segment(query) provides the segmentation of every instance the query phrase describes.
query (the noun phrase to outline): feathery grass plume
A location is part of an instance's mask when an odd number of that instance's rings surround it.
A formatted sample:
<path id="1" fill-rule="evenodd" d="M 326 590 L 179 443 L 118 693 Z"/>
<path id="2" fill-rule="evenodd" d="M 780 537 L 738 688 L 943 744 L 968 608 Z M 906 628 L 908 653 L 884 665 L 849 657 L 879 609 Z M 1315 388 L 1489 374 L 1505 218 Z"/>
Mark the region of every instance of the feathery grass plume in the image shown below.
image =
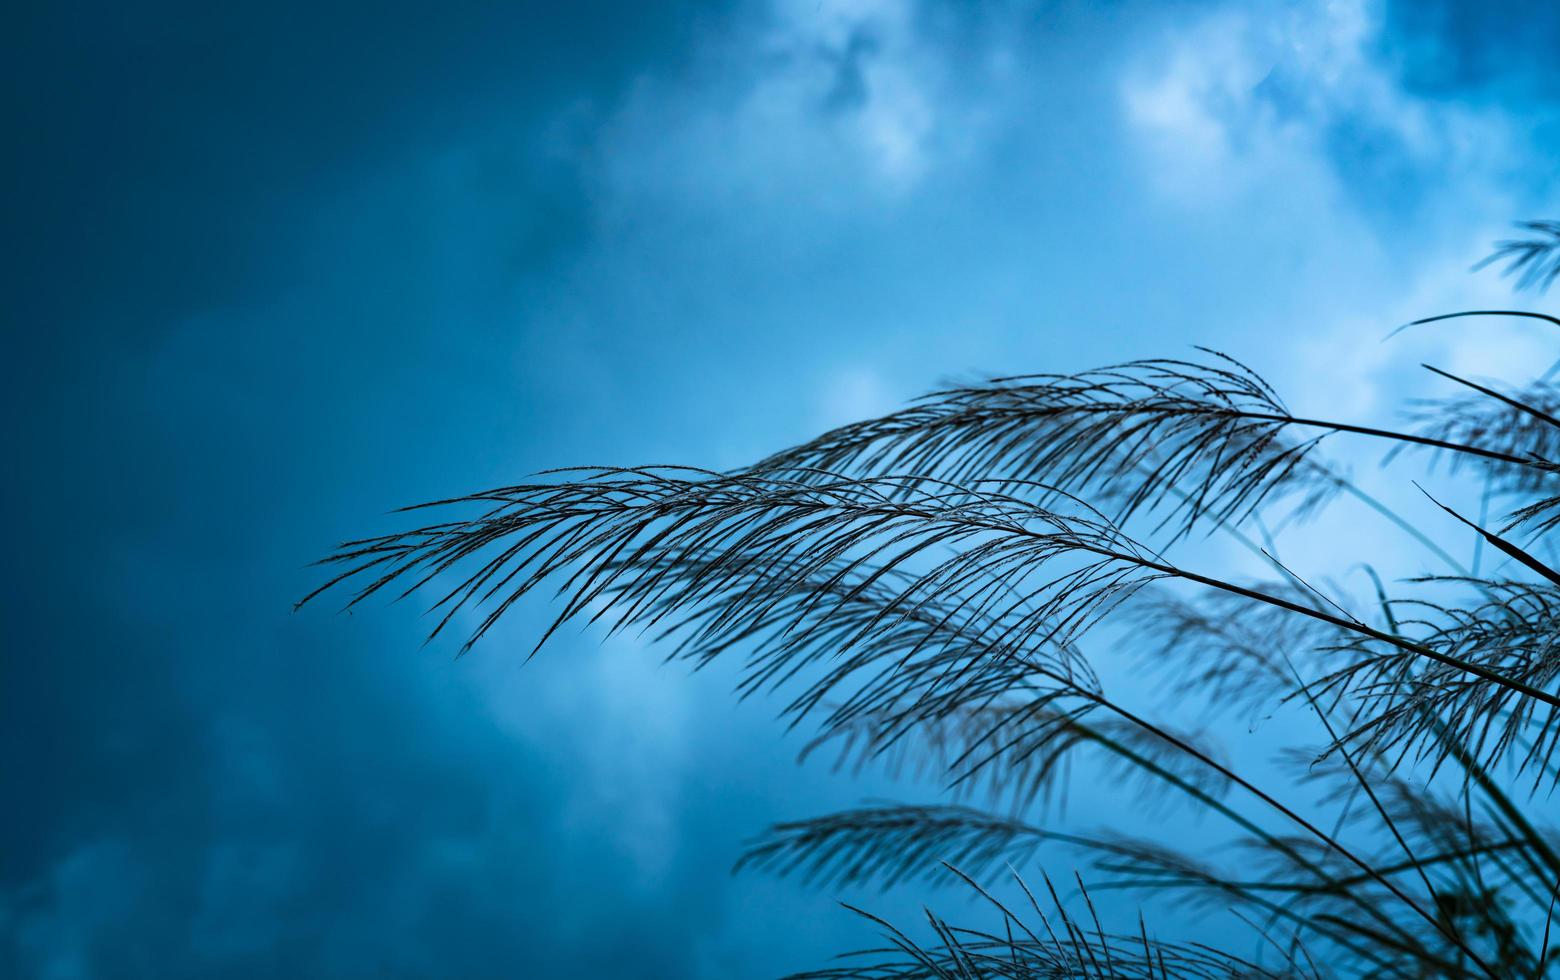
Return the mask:
<path id="1" fill-rule="evenodd" d="M 1542 463 L 1560 459 L 1560 391 L 1544 380 L 1510 395 L 1435 369 L 1430 370 L 1476 389 L 1478 393 L 1448 398 L 1414 400 L 1407 416 L 1416 424 L 1416 431 L 1438 441 L 1489 446 L 1511 456 L 1528 455 L 1529 465 L 1514 466 L 1486 460 L 1479 461 L 1487 468 L 1491 487 L 1510 495 L 1560 493 L 1560 474 Z M 1452 473 L 1470 461 L 1467 456 L 1452 455 L 1449 460 Z"/>
<path id="2" fill-rule="evenodd" d="M 1512 761 L 1516 776 L 1532 770 L 1536 780 L 1554 785 L 1547 763 L 1553 758 L 1560 735 L 1560 718 L 1553 708 L 1488 685 L 1468 682 L 1466 674 L 1437 665 L 1410 661 L 1398 652 L 1373 650 L 1369 641 L 1348 639 L 1355 655 L 1346 666 L 1321 676 L 1311 690 L 1320 695 L 1353 687 L 1360 701 L 1371 706 L 1370 716 L 1346 734 L 1345 739 L 1381 753 L 1415 754 L 1434 769 L 1447 760 L 1453 745 L 1491 766 Z M 1560 591 L 1553 586 L 1514 581 L 1454 580 L 1479 587 L 1484 600 L 1467 608 L 1448 607 L 1429 600 L 1407 599 L 1395 603 L 1401 630 L 1419 632 L 1418 642 L 1444 651 L 1457 660 L 1477 660 L 1505 676 L 1518 677 L 1539 688 L 1552 689 L 1560 678 Z"/>
<path id="3" fill-rule="evenodd" d="M 997 703 L 969 705 L 924 721 L 905 737 L 895 737 L 897 713 L 891 709 L 860 715 L 848 722 L 826 728 L 803 749 L 802 760 L 825 748 L 836 749 L 835 768 L 859 773 L 874 763 L 895 778 L 909 775 L 939 780 L 954 800 L 984 799 L 989 806 L 1006 803 L 1011 812 L 1048 812 L 1051 803 L 1064 804 L 1072 771 L 1085 767 L 1125 787 L 1137 787 L 1139 802 L 1149 804 L 1160 801 L 1164 782 L 1185 782 L 1207 795 L 1220 796 L 1227 792 L 1227 782 L 1181 749 L 1182 744 L 1196 744 L 1203 755 L 1218 756 L 1203 733 L 1171 732 L 1162 724 L 1151 729 L 1101 711 L 1090 701 L 1064 709 L 1049 701 L 1008 699 Z"/>
<path id="4" fill-rule="evenodd" d="M 1529 233 L 1524 237 L 1504 240 L 1497 242 L 1492 253 L 1473 267 L 1475 271 L 1496 263 L 1504 263 L 1503 275 L 1515 277 L 1517 288 L 1521 290 L 1534 289 L 1545 292 L 1560 274 L 1560 221 L 1548 220 L 1530 220 L 1516 223 L 1517 229 Z"/>
<path id="5" fill-rule="evenodd" d="M 1329 429 L 1297 441 L 1286 438 L 1286 427 L 1304 428 L 1267 384 L 1250 369 L 1226 356 L 1205 350 L 1210 363 L 1163 359 L 1139 361 L 1069 376 L 1040 374 L 1013 377 L 929 394 L 912 407 L 882 418 L 848 425 L 756 464 L 756 472 L 825 471 L 925 473 L 956 482 L 1005 480 L 1050 499 L 1061 494 L 1086 494 L 1111 509 L 1113 522 L 1120 526 L 1139 513 L 1163 512 L 1158 526 L 1187 532 L 1200 521 L 1237 521 L 1280 492 L 1297 497 L 1300 510 L 1317 508 L 1336 490 L 1336 483 L 1303 462 Z"/>
<path id="6" fill-rule="evenodd" d="M 820 886 L 929 887 L 952 876 L 984 901 L 989 924 L 971 929 L 930 914 L 914 937 L 871 915 L 890 943 L 808 977 L 1544 977 L 1560 973 L 1552 926 L 1560 891 L 1560 848 L 1549 803 L 1560 776 L 1560 567 L 1549 534 L 1560 522 L 1560 397 L 1546 379 L 1511 389 L 1431 370 L 1464 389 L 1454 398 L 1416 401 L 1409 431 L 1295 415 L 1253 370 L 1206 350 L 1198 360 L 1143 360 L 1073 375 L 1024 375 L 946 389 L 886 417 L 854 423 L 730 473 L 669 466 L 556 470 L 537 480 L 410 508 L 412 527 L 343 545 L 322 561 L 332 572 L 311 596 L 344 591 L 349 609 L 372 596 L 432 595 L 433 636 L 459 628 L 468 650 L 532 593 L 551 592 L 557 610 L 530 653 L 567 622 L 643 632 L 693 670 L 720 659 L 740 664 L 737 695 L 777 697 L 783 722 L 815 729 L 801 756 L 833 754 L 837 767 L 919 778 L 936 800 L 874 805 L 779 824 L 753 841 L 738 867 L 794 875 Z M 1384 583 L 1362 553 L 1375 595 L 1317 588 L 1278 560 L 1275 539 L 1346 492 L 1453 573 Z M 989 892 L 1011 867 L 1035 874 L 1059 861 L 1083 862 L 1098 891 L 1131 891 L 1147 903 L 1233 914 L 1224 950 L 1105 930 L 1079 880 L 1088 918 L 1073 917 L 1048 877 L 1049 914 L 1014 873 L 1027 905 L 1016 913 Z M 1134 805 L 1180 802 L 1206 818 L 1208 833 L 1189 843 L 1072 823 L 1059 806 L 1082 770 Z M 1433 520 L 1409 520 L 1342 477 L 1321 451 L 1339 438 L 1384 444 L 1393 477 L 1407 462 L 1436 463 Z M 1280 777 L 1213 748 L 1229 709 L 1257 720 L 1286 711 Z M 1230 534 L 1274 570 L 1276 581 L 1254 582 L 1204 569 L 1187 553 L 1193 529 Z M 1471 473 L 1510 516 L 1473 520 L 1438 499 Z M 1502 244 L 1521 285 L 1544 287 L 1557 275 L 1553 248 L 1524 251 Z M 1471 530 L 1495 563 L 1482 575 L 1448 551 Z M 1154 683 L 1125 685 L 1093 666 L 1102 653 Z M 1529 227 L 1560 241 L 1553 222 Z"/>
<path id="7" fill-rule="evenodd" d="M 1502 529 L 1502 534 L 1520 530 L 1534 538 L 1543 536 L 1560 524 L 1560 494 L 1548 496 L 1522 504 L 1512 511 L 1505 525 Z M 1550 473 L 1560 475 L 1560 466 L 1548 466 Z"/>
<path id="8" fill-rule="evenodd" d="M 797 975 L 795 980 L 956 980 L 973 977 L 1011 978 L 1017 980 L 1088 980 L 1092 978 L 1120 978 L 1124 980 L 1247 980 L 1320 977 L 1303 947 L 1279 948 L 1283 964 L 1270 968 L 1197 944 L 1168 943 L 1149 936 L 1146 924 L 1140 916 L 1136 933 L 1106 933 L 1081 879 L 1077 887 L 1089 913 L 1083 920 L 1070 911 L 1049 877 L 1044 878 L 1052 912 L 1048 916 L 1025 880 L 1015 872 L 1012 877 L 1024 896 L 1024 903 L 1015 910 L 949 864 L 942 867 L 960 880 L 999 915 L 1001 932 L 956 926 L 927 909 L 926 916 L 935 941 L 923 945 L 880 917 L 846 904 L 846 908 L 881 928 L 889 946 L 842 955 L 840 965 Z"/>
<path id="9" fill-rule="evenodd" d="M 1134 652 L 1144 669 L 1167 676 L 1177 696 L 1204 696 L 1211 713 L 1241 710 L 1254 716 L 1270 710 L 1291 697 L 1295 686 L 1288 666 L 1295 661 L 1324 663 L 1328 645 L 1352 634 L 1324 622 L 1294 615 L 1288 608 L 1254 605 L 1242 596 L 1229 593 L 1189 596 L 1168 589 L 1150 588 L 1123 613 L 1134 626 L 1140 645 Z M 1251 590 L 1286 598 L 1296 605 L 1319 602 L 1298 582 L 1252 582 Z"/>

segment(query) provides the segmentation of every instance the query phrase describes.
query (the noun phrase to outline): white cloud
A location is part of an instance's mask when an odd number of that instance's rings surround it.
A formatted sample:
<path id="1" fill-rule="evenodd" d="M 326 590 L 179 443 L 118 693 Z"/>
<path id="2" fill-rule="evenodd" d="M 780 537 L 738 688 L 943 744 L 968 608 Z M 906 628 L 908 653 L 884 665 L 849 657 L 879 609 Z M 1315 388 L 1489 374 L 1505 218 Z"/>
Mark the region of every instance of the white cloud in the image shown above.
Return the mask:
<path id="1" fill-rule="evenodd" d="M 925 35 L 908 0 L 777 0 L 767 16 L 745 29 L 708 39 L 696 66 L 683 74 L 641 78 L 632 96 L 602 123 L 599 152 L 607 191 L 655 191 L 708 200 L 804 196 L 815 204 L 836 197 L 840 206 L 860 206 L 864 196 L 890 203 L 915 189 L 966 146 L 982 117 L 978 111 L 955 111 L 958 82 L 948 49 Z"/>
<path id="2" fill-rule="evenodd" d="M 916 184 L 931 164 L 931 141 L 937 122 L 932 92 L 942 73 L 934 52 L 920 43 L 912 19 L 912 5 L 906 0 L 833 0 L 809 3 L 804 0 L 782 0 L 777 4 L 778 26 L 767 42 L 775 50 L 784 52 L 788 71 L 761 81 L 760 87 L 780 86 L 794 98 L 804 114 L 814 110 L 844 83 L 858 86 L 854 100 L 840 105 L 833 124 L 870 171 L 898 190 Z"/>
<path id="3" fill-rule="evenodd" d="M 1225 214 L 1249 249 L 1279 253 L 1280 244 L 1300 257 L 1292 276 L 1313 286 L 1274 314 L 1265 329 L 1277 342 L 1263 353 L 1292 406 L 1299 412 L 1356 420 L 1395 421 L 1403 398 L 1442 390 L 1417 366 L 1424 360 L 1460 373 L 1525 380 L 1550 363 L 1543 339 L 1521 322 L 1459 321 L 1416 329 L 1383 344 L 1386 333 L 1412 319 L 1454 310 L 1511 304 L 1509 285 L 1492 274 L 1469 275 L 1502 221 L 1518 214 L 1511 178 L 1540 158 L 1515 110 L 1431 98 L 1406 90 L 1387 54 L 1383 6 L 1371 0 L 1337 0 L 1282 8 L 1232 5 L 1199 16 L 1138 51 L 1120 86 L 1121 110 L 1150 186 L 1185 214 Z M 1414 204 L 1393 210 L 1397 193 L 1415 193 Z"/>
<path id="4" fill-rule="evenodd" d="M 1397 164 L 1461 178 L 1504 174 L 1522 149 L 1521 128 L 1499 114 L 1411 95 L 1401 88 L 1393 66 L 1379 55 L 1384 16 L 1381 4 L 1367 0 L 1335 0 L 1331 3 L 1295 5 L 1282 10 L 1242 5 L 1221 8 L 1171 33 L 1165 44 L 1148 52 L 1129 72 L 1120 90 L 1126 118 L 1148 155 L 1148 164 L 1165 190 L 1197 200 L 1258 184 L 1268 187 L 1301 173 L 1322 181 L 1336 179 L 1340 144 L 1356 145 L 1363 166 Z"/>

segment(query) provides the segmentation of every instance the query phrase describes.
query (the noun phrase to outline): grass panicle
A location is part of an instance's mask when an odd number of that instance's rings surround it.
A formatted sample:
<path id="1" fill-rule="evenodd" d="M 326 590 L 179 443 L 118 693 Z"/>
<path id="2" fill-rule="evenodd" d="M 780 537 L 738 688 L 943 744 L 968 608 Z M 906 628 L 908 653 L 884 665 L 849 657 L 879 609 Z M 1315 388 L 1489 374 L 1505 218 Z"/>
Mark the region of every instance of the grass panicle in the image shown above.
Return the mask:
<path id="1" fill-rule="evenodd" d="M 973 896 L 982 924 L 956 925 L 934 913 L 905 930 L 859 908 L 885 945 L 845 956 L 807 978 L 1538 977 L 1560 974 L 1552 931 L 1560 880 L 1560 841 L 1548 818 L 1560 774 L 1560 568 L 1549 534 L 1560 524 L 1560 396 L 1546 377 L 1509 386 L 1429 368 L 1455 394 L 1413 401 L 1406 429 L 1295 415 L 1253 369 L 1205 349 L 1192 359 L 1141 360 L 1072 375 L 1034 374 L 945 388 L 896 413 L 847 425 L 733 472 L 666 466 L 556 470 L 527 482 L 408 508 L 402 530 L 343 544 L 323 560 L 324 582 L 302 602 L 340 594 L 350 609 L 375 596 L 427 598 L 433 637 L 458 630 L 466 652 L 532 596 L 553 606 L 528 655 L 568 623 L 638 633 L 693 670 L 720 660 L 738 663 L 737 695 L 773 698 L 786 725 L 811 729 L 804 751 L 854 773 L 871 767 L 930 788 L 935 801 L 878 803 L 779 823 L 750 841 L 737 869 L 788 875 L 827 889 L 957 886 Z M 1365 553 L 1345 575 L 1361 594 L 1328 580 L 1308 581 L 1279 559 L 1278 538 L 1346 493 L 1448 573 L 1388 582 Z M 1170 840 L 1116 826 L 1077 827 L 1062 805 L 1082 772 L 1134 810 L 1176 802 L 1205 818 L 1195 840 Z M 1223 915 L 1244 946 L 1221 949 L 1155 937 L 1146 924 L 1110 932 L 1092 895 L 1125 890 L 1154 905 Z M 1407 487 L 1418 474 L 1434 506 L 1410 519 L 1344 478 L 1323 452 L 1343 438 L 1384 446 L 1387 472 Z M 1560 273 L 1560 223 L 1532 222 L 1491 256 L 1524 288 L 1545 289 Z M 1229 535 L 1271 571 L 1265 582 L 1218 574 L 1191 557 L 1193 530 Z M 1263 770 L 1220 744 L 1283 711 L 1285 749 Z M 1541 312 L 1482 310 L 1428 317 L 1417 324 L 1493 315 L 1560 325 Z M 1484 502 L 1478 514 L 1439 502 L 1469 476 Z M 1065 864 L 1088 871 L 1061 889 L 1045 869 Z M 1122 662 L 1147 682 L 1115 691 Z M 1469 563 L 1457 556 L 1472 534 L 1480 550 Z"/>

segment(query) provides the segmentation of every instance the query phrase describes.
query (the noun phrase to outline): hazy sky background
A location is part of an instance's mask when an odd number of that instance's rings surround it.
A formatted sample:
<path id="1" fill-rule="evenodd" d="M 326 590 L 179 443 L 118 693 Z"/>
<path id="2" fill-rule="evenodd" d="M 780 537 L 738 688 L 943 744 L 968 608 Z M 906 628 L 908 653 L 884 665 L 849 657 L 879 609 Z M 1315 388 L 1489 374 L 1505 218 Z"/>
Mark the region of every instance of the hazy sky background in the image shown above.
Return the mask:
<path id="1" fill-rule="evenodd" d="M 913 3 L 900 0 L 783 0 L 743 4 L 40 4 L 8 14 L 3 45 L 6 362 L 7 641 L 0 687 L 0 974 L 19 977 L 522 976 L 718 977 L 780 974 L 874 939 L 824 891 L 728 872 L 743 840 L 773 820 L 817 814 L 882 790 L 793 762 L 800 740 L 782 739 L 773 703 L 732 704 L 729 673 L 690 677 L 634 643 L 569 633 L 521 670 L 537 621 L 524 615 L 458 663 L 408 605 L 346 616 L 290 607 L 317 579 L 304 565 L 338 540 L 378 529 L 389 507 L 506 482 L 554 464 L 675 462 L 730 467 L 958 376 L 1074 369 L 1210 344 L 1251 361 L 1300 408 L 1381 421 L 1422 355 L 1472 374 L 1530 374 L 1555 358 L 1554 339 L 1518 324 L 1428 334 L 1399 349 L 1378 340 L 1404 319 L 1509 297 L 1497 275 L 1466 271 L 1512 218 L 1553 217 L 1560 132 L 1560 8 L 1542 3 Z"/>

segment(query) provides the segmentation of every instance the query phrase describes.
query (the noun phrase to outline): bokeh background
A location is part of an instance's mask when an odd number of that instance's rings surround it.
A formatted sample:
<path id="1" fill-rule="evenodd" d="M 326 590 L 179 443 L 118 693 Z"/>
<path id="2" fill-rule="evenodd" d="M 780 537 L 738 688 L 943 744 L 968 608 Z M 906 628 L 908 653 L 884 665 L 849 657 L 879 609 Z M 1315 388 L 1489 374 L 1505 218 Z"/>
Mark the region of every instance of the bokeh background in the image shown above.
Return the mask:
<path id="1" fill-rule="evenodd" d="M 1560 132 L 1560 7 L 1520 3 L 972 2 L 806 0 L 721 4 L 55 3 L 15 6 L 3 17 L 4 239 L 5 641 L 0 707 L 0 974 L 18 977 L 774 976 L 874 940 L 828 891 L 728 871 L 744 840 L 768 823 L 911 789 L 794 762 L 802 737 L 781 735 L 774 702 L 734 703 L 729 671 L 689 676 L 637 641 L 570 631 L 524 666 L 542 608 L 526 611 L 464 659 L 450 642 L 427 646 L 415 603 L 342 615 L 291 606 L 318 578 L 306 564 L 339 540 L 382 528 L 390 507 L 511 481 L 554 464 L 678 462 L 725 468 L 902 401 L 950 377 L 1082 368 L 1208 344 L 1249 360 L 1301 408 L 1386 420 L 1421 350 L 1380 343 L 1398 322 L 1467 305 L 1511 301 L 1497 274 L 1467 272 L 1512 218 L 1553 217 Z M 1547 367 L 1557 344 L 1528 326 L 1491 324 L 1414 340 L 1450 370 L 1497 376 Z M 889 913 L 915 914 L 915 895 L 857 899 Z M 1068 819 L 1092 817 L 1086 792 Z"/>

